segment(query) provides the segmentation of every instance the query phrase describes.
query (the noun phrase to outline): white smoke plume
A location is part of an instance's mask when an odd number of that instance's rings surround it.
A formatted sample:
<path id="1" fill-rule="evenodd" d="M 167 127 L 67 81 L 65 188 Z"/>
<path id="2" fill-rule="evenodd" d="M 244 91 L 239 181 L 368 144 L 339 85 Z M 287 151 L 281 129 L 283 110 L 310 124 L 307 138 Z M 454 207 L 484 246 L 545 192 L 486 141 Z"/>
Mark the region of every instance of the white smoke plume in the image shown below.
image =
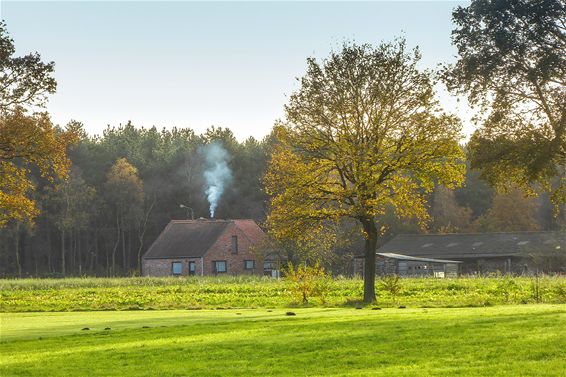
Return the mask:
<path id="1" fill-rule="evenodd" d="M 204 147 L 201 151 L 206 163 L 206 169 L 204 172 L 204 177 L 207 187 L 205 191 L 210 207 L 210 215 L 213 219 L 218 205 L 218 202 L 223 193 L 225 188 L 232 181 L 232 173 L 228 165 L 229 154 L 220 144 L 214 143 Z"/>

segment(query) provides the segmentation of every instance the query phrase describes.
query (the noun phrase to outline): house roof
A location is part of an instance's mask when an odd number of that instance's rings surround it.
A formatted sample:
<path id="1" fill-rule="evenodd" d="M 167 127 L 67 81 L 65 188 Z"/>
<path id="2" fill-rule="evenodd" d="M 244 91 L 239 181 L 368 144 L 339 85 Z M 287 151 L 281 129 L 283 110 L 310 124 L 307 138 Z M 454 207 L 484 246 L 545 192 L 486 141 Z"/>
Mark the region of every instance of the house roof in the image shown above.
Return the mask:
<path id="1" fill-rule="evenodd" d="M 376 253 L 376 255 L 388 258 L 400 260 L 415 261 L 423 262 L 438 263 L 463 263 L 460 261 L 448 260 L 429 258 L 415 257 L 404 255 L 393 253 Z"/>
<path id="2" fill-rule="evenodd" d="M 532 253 L 552 254 L 558 252 L 566 253 L 566 233 L 558 231 L 546 231 L 542 232 L 519 232 L 497 233 L 455 234 L 400 234 L 377 250 L 381 253 L 395 253 L 419 257 L 456 259 L 458 260 L 468 258 L 526 256 Z"/>
<path id="3" fill-rule="evenodd" d="M 155 259 L 189 257 L 198 258 L 204 256 L 217 240 L 224 231 L 232 224 L 241 229 L 253 244 L 259 242 L 264 235 L 262 229 L 252 220 L 219 220 L 199 219 L 197 220 L 172 220 L 166 227 L 144 255 L 143 259 Z"/>

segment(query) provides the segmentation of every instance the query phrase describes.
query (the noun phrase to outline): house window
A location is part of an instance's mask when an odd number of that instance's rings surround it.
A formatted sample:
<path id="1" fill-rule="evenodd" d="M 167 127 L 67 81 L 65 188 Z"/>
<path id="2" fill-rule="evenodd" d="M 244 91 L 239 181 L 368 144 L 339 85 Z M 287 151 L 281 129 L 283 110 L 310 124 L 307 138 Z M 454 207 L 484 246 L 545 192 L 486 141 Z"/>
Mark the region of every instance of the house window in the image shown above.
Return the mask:
<path id="1" fill-rule="evenodd" d="M 253 270 L 255 267 L 255 261 L 253 260 L 245 260 L 244 263 L 244 268 L 247 270 Z"/>
<path id="2" fill-rule="evenodd" d="M 182 273 L 182 263 L 180 262 L 172 262 L 172 274 L 175 275 L 181 275 Z"/>
<path id="3" fill-rule="evenodd" d="M 231 249 L 233 254 L 237 254 L 238 252 L 238 237 L 234 235 L 234 236 L 231 237 Z"/>
<path id="4" fill-rule="evenodd" d="M 189 275 L 195 275 L 196 273 L 196 263 L 192 261 L 190 262 L 189 263 Z"/>
<path id="5" fill-rule="evenodd" d="M 276 263 L 273 261 L 265 261 L 264 264 L 264 270 L 271 270 L 276 269 Z"/>
<path id="6" fill-rule="evenodd" d="M 216 273 L 223 273 L 227 272 L 226 260 L 223 261 L 213 261 L 213 266 L 215 274 Z"/>

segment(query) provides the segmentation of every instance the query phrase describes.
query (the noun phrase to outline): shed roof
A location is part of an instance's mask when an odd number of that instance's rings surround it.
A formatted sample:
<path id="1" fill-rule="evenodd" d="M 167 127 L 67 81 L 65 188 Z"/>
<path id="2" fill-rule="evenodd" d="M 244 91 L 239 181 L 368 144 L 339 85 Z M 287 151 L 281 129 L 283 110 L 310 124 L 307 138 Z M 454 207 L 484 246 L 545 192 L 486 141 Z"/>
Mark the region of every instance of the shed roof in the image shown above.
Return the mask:
<path id="1" fill-rule="evenodd" d="M 455 234 L 400 234 L 377 250 L 381 253 L 395 253 L 417 257 L 446 258 L 463 259 L 467 258 L 527 256 L 532 253 L 551 254 L 558 252 L 566 253 L 566 233 L 558 231 L 546 231 L 542 232 L 517 232 L 495 233 Z"/>
<path id="2" fill-rule="evenodd" d="M 240 220 L 219 220 L 199 219 L 197 220 L 172 220 L 166 227 L 144 255 L 144 259 L 156 259 L 186 257 L 198 258 L 204 256 L 217 240 L 224 231 L 232 224 L 240 228 L 253 244 L 260 241 L 264 233 L 253 220 L 244 219 Z"/>
<path id="3" fill-rule="evenodd" d="M 447 260 L 431 258 L 427 258 L 415 257 L 404 255 L 393 253 L 375 253 L 379 256 L 385 257 L 388 258 L 400 260 L 415 261 L 435 263 L 445 263 L 443 264 L 452 263 L 464 263 L 460 261 L 448 260 Z"/>

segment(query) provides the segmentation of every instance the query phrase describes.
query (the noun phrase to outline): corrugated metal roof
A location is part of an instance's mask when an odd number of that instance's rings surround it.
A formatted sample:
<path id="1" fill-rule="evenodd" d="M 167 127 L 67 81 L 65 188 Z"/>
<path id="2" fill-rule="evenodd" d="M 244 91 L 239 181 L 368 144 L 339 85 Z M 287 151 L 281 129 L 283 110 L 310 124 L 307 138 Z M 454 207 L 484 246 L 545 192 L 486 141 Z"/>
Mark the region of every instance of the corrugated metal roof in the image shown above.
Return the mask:
<path id="1" fill-rule="evenodd" d="M 404 255 L 419 257 L 457 259 L 489 257 L 510 257 L 514 256 L 525 257 L 532 253 L 551 254 L 558 252 L 566 252 L 566 233 L 558 231 L 547 231 L 543 232 L 519 232 L 497 233 L 457 234 L 417 234 L 413 235 L 405 234 L 399 235 L 378 249 L 378 253 L 398 253 Z"/>
<path id="2" fill-rule="evenodd" d="M 376 255 L 384 257 L 389 258 L 400 260 L 417 261 L 435 263 L 464 263 L 460 261 L 447 260 L 431 258 L 412 257 L 412 256 L 403 255 L 395 253 L 376 253 Z"/>
<path id="3" fill-rule="evenodd" d="M 252 243 L 260 242 L 264 234 L 257 224 L 252 220 L 217 220 L 199 219 L 197 220 L 174 220 L 169 223 L 144 255 L 143 258 L 148 259 L 174 258 L 185 257 L 193 257 L 198 258 L 204 256 L 227 228 L 232 224 L 242 230 Z"/>

